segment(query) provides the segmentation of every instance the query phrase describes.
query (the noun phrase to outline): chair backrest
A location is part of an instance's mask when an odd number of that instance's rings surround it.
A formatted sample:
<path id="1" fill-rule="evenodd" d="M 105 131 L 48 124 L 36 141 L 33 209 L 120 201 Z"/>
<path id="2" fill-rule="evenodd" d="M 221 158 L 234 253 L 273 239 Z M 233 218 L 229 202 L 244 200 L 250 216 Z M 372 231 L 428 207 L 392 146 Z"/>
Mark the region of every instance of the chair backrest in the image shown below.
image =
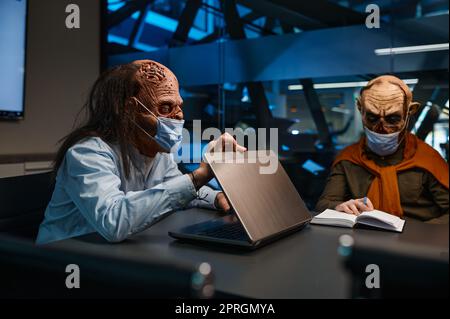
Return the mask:
<path id="1" fill-rule="evenodd" d="M 0 178 L 0 233 L 29 238 L 34 239 L 37 233 L 39 225 L 43 218 L 46 207 L 51 198 L 54 187 L 54 180 L 52 172 L 39 174 L 18 176 L 14 177 Z"/>
<path id="2" fill-rule="evenodd" d="M 392 238 L 377 238 L 377 240 L 360 236 L 351 247 L 340 247 L 339 251 L 344 252 L 344 264 L 351 275 L 352 281 L 350 297 L 357 298 L 448 298 L 449 292 L 448 288 L 449 278 L 449 263 L 448 246 L 432 245 L 425 240 L 420 244 L 409 242 L 407 238 L 393 242 Z M 434 230 L 434 235 L 431 241 L 441 238 L 448 242 L 448 225 L 427 225 L 431 226 L 440 226 Z M 425 232 L 422 238 L 426 238 Z M 375 284 L 380 285 L 374 288 Z"/>
<path id="3" fill-rule="evenodd" d="M 137 253 L 131 249 L 120 254 L 111 254 L 108 250 L 83 246 L 79 243 L 68 242 L 53 246 L 37 246 L 25 240 L 0 235 L 0 298 L 143 298 L 208 298 L 213 296 L 214 289 L 213 282 L 213 274 L 209 264 L 202 263 L 198 265 L 180 261 L 171 260 L 150 254 Z"/>

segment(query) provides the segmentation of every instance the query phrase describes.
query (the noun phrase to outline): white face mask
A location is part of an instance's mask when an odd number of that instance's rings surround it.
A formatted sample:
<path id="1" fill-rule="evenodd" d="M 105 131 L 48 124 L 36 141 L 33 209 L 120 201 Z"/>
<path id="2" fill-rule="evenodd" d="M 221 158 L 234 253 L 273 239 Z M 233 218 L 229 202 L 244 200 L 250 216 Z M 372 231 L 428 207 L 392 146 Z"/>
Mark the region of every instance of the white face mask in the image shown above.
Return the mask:
<path id="1" fill-rule="evenodd" d="M 177 151 L 182 140 L 182 133 L 184 122 L 184 120 L 179 120 L 161 117 L 156 116 L 153 112 L 148 109 L 145 105 L 135 98 L 138 103 L 142 106 L 153 116 L 157 119 L 157 131 L 154 137 L 151 135 L 139 125 L 135 123 L 145 134 L 155 141 L 162 147 L 167 151 L 171 152 L 175 152 Z"/>
<path id="2" fill-rule="evenodd" d="M 389 134 L 381 134 L 370 130 L 366 127 L 364 127 L 365 132 L 367 139 L 367 145 L 371 151 L 380 156 L 385 156 L 390 155 L 396 152 L 399 146 L 399 140 L 398 138 L 401 131 L 396 132 Z"/>
<path id="3" fill-rule="evenodd" d="M 364 125 L 364 130 L 366 135 L 367 141 L 367 145 L 371 151 L 380 156 L 385 156 L 390 155 L 396 152 L 401 142 L 399 139 L 399 136 L 402 131 L 405 130 L 409 122 L 409 116 L 407 116 L 404 127 L 397 132 L 392 133 L 388 134 L 381 134 L 370 130 Z"/>

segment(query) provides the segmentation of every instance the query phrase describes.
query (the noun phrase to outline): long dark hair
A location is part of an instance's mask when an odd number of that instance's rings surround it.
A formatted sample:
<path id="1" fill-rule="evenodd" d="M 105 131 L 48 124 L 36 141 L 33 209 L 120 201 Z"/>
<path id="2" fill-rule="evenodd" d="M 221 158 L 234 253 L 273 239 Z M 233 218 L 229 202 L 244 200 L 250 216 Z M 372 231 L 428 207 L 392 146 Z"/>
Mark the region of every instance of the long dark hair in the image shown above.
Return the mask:
<path id="1" fill-rule="evenodd" d="M 54 163 L 54 170 L 55 174 L 62 163 L 68 149 L 83 139 L 89 137 L 99 137 L 106 142 L 119 144 L 125 175 L 128 179 L 130 171 L 130 156 L 134 138 L 136 133 L 136 127 L 133 123 L 137 113 L 136 108 L 129 107 L 131 98 L 138 95 L 142 85 L 136 74 L 140 66 L 131 62 L 129 64 L 121 65 L 108 70 L 101 74 L 94 84 L 89 94 L 88 100 L 84 105 L 77 117 L 77 120 L 82 113 L 86 117 L 81 125 L 59 141 L 62 144 L 57 152 Z"/>

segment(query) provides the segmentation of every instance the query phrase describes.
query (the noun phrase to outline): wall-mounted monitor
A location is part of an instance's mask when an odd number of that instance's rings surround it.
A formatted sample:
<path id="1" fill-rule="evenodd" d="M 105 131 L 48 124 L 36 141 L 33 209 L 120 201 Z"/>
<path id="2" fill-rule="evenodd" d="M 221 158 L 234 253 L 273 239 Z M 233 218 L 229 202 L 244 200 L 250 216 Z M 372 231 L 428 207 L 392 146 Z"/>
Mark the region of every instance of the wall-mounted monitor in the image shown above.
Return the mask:
<path id="1" fill-rule="evenodd" d="M 27 0 L 1 0 L 0 3 L 0 118 L 5 119 L 22 119 L 24 114 L 25 67 L 26 53 L 26 27 L 27 5 Z"/>

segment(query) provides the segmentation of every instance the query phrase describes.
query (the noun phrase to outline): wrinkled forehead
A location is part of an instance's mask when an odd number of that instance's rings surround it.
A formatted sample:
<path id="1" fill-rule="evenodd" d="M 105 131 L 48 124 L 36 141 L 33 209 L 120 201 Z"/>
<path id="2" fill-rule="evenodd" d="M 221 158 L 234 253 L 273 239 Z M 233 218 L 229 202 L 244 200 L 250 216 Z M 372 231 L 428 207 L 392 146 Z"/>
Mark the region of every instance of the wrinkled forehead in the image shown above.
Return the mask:
<path id="1" fill-rule="evenodd" d="M 397 85 L 390 83 L 382 83 L 384 84 L 375 85 L 363 91 L 361 97 L 362 107 L 369 111 L 373 113 L 378 113 L 383 112 L 390 113 L 404 110 L 406 106 L 406 99 L 405 92 Z"/>
<path id="2" fill-rule="evenodd" d="M 154 61 L 148 60 L 139 60 L 132 62 L 139 66 L 137 74 L 141 79 L 145 85 L 152 89 L 156 90 L 173 91 L 178 91 L 178 81 L 175 75 L 168 68 L 161 64 Z"/>

